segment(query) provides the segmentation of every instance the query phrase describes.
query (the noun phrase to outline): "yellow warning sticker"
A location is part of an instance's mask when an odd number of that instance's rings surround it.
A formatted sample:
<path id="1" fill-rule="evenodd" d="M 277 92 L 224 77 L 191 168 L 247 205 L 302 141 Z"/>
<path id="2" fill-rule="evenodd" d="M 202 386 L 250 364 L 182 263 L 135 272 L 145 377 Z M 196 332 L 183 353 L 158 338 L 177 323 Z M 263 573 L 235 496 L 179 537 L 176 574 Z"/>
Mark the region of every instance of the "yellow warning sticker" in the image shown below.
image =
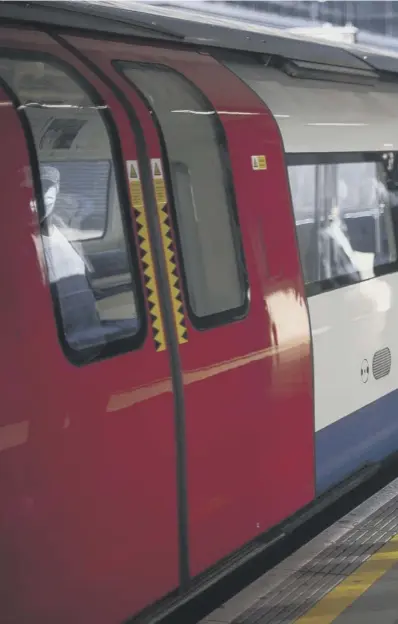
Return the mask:
<path id="1" fill-rule="evenodd" d="M 173 308 L 175 324 L 177 332 L 179 345 L 188 342 L 188 336 L 186 327 L 184 310 L 174 249 L 174 245 L 171 230 L 167 205 L 167 198 L 162 166 L 161 159 L 151 159 L 152 174 L 155 192 L 156 201 L 160 223 L 162 238 L 163 248 L 165 256 L 168 276 L 169 287 Z"/>
<path id="2" fill-rule="evenodd" d="M 162 167 L 161 159 L 152 159 L 152 169 L 153 175 L 156 179 L 156 177 L 163 178 L 163 174 Z"/>
<path id="3" fill-rule="evenodd" d="M 143 201 L 142 188 L 140 178 L 139 166 L 137 161 L 128 161 L 127 163 L 129 182 L 130 191 L 133 208 L 137 209 L 137 207 L 143 206 Z"/>
<path id="4" fill-rule="evenodd" d="M 141 260 L 144 274 L 144 278 L 147 294 L 148 307 L 151 320 L 155 348 L 157 352 L 166 350 L 166 344 L 163 323 L 160 308 L 158 290 L 155 274 L 153 258 L 144 203 L 138 161 L 127 161 L 127 168 L 131 200 L 136 219 L 138 240 L 139 238 L 140 252 Z"/>
<path id="5" fill-rule="evenodd" d="M 137 161 L 128 161 L 128 165 L 129 179 L 132 180 L 139 180 L 140 178 L 138 163 Z"/>
<path id="6" fill-rule="evenodd" d="M 165 186 L 163 174 L 162 164 L 160 159 L 152 159 L 151 162 L 152 173 L 154 185 L 156 199 L 157 205 L 161 204 L 163 205 L 167 203 L 167 199 Z"/>
<path id="7" fill-rule="evenodd" d="M 266 170 L 267 169 L 267 165 L 266 156 L 264 155 L 253 155 L 251 158 L 252 165 L 252 169 L 255 171 L 262 170 Z"/>

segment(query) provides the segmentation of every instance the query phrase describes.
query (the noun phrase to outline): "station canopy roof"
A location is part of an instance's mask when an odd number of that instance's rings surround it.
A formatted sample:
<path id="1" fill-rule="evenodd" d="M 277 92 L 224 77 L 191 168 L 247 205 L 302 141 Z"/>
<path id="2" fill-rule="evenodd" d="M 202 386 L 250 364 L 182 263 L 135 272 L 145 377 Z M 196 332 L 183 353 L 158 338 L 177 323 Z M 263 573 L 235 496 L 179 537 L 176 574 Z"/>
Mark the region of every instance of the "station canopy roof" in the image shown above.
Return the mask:
<path id="1" fill-rule="evenodd" d="M 33 24 L 55 25 L 62 28 L 99 32 L 142 40 L 155 39 L 204 48 L 225 49 L 263 54 L 267 57 L 276 56 L 300 62 L 344 68 L 351 72 L 362 72 L 389 73 L 391 78 L 398 74 L 398 53 L 339 41 L 321 40 L 299 32 L 289 32 L 285 29 L 268 27 L 263 24 L 239 20 L 235 18 L 194 9 L 195 2 L 185 8 L 154 2 L 139 2 L 128 0 L 96 0 L 13 2 L 3 0 L 0 4 L 0 17 L 3 21 L 22 22 Z"/>

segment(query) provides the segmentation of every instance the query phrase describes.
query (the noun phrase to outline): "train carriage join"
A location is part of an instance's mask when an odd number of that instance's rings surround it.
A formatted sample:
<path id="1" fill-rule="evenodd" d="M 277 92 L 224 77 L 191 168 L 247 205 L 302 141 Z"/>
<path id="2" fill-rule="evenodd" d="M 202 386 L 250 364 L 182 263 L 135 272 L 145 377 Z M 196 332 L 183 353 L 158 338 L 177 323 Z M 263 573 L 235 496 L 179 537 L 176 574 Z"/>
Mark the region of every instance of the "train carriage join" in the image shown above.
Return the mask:
<path id="1" fill-rule="evenodd" d="M 398 57 L 343 44 L 338 46 L 256 27 L 167 16 L 167 11 L 121 10 L 109 3 L 37 3 L 20 9 L 17 3 L 2 3 L 0 36 L 1 246 L 3 297 L 0 313 L 2 329 L 0 443 L 0 619 L 2 623 L 119 624 L 189 592 L 196 578 L 210 579 L 214 570 L 248 555 L 254 542 L 368 465 L 385 460 L 398 450 L 398 390 L 396 374 L 398 295 Z"/>

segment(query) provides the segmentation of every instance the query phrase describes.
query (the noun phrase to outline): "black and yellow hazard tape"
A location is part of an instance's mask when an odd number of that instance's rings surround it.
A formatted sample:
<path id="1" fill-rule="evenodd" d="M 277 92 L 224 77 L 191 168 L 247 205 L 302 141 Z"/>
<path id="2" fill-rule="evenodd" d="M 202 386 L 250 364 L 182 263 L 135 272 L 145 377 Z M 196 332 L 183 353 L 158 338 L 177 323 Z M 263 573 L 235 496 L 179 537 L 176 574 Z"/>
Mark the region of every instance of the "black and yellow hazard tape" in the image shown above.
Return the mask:
<path id="1" fill-rule="evenodd" d="M 149 236 L 147 221 L 144 205 L 141 185 L 138 176 L 132 179 L 130 175 L 130 188 L 131 198 L 136 219 L 138 240 L 146 290 L 149 311 L 156 352 L 164 351 L 166 347 L 164 328 L 160 309 L 159 300 L 158 289 L 155 275 L 153 259 Z"/>
<path id="2" fill-rule="evenodd" d="M 188 342 L 188 334 L 186 326 L 185 316 L 175 254 L 167 205 L 167 198 L 161 160 L 159 159 L 151 159 L 152 176 L 153 180 L 157 207 L 161 230 L 163 249 L 166 261 L 169 288 L 172 304 L 175 323 L 179 345 Z"/>
<path id="3" fill-rule="evenodd" d="M 160 352 L 166 349 L 166 345 L 162 318 L 160 309 L 158 292 L 154 270 L 153 260 L 149 240 L 146 216 L 143 210 L 141 212 L 135 208 L 136 219 L 138 230 L 137 234 L 139 241 L 142 266 L 143 266 L 144 279 L 147 292 L 147 297 L 155 347 L 156 351 Z"/>
<path id="4" fill-rule="evenodd" d="M 188 342 L 188 335 L 186 326 L 185 317 L 180 285 L 180 280 L 178 274 L 173 241 L 171 231 L 169 217 L 166 205 L 162 205 L 158 203 L 158 213 L 160 222 L 163 245 L 167 268 L 169 286 L 172 303 L 175 322 L 179 345 Z"/>

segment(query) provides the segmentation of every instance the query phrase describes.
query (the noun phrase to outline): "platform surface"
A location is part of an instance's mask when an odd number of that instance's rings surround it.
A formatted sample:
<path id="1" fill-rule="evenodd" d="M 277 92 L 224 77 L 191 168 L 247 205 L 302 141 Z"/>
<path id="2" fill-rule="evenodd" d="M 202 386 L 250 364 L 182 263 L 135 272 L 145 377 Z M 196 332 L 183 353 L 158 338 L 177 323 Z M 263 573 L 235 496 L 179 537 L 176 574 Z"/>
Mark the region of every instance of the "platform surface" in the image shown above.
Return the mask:
<path id="1" fill-rule="evenodd" d="M 199 624 L 332 624 L 398 624 L 398 478 L 389 485 L 325 531 L 205 618 Z"/>
<path id="2" fill-rule="evenodd" d="M 396 563 L 393 568 L 377 581 L 372 586 L 338 617 L 334 620 L 335 624 L 398 624 L 398 563 Z"/>

